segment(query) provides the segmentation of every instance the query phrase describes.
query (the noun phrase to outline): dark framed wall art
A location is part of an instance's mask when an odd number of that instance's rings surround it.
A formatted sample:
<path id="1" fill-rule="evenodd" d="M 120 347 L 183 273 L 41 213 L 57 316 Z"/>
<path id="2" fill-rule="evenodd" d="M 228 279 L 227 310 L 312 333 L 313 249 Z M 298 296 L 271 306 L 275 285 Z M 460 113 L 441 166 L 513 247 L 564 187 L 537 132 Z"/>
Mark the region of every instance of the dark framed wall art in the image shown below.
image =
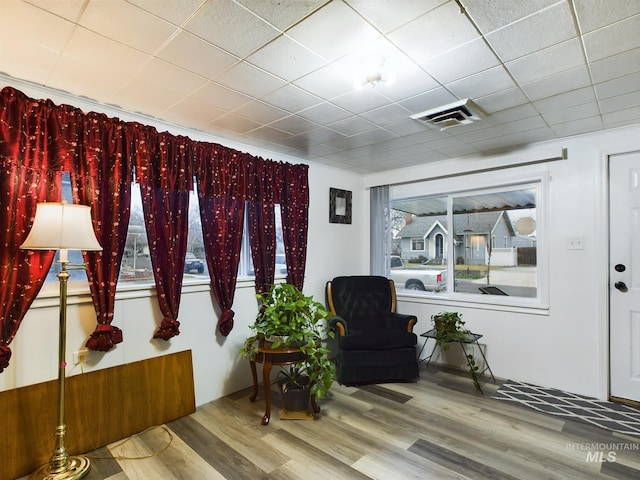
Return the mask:
<path id="1" fill-rule="evenodd" d="M 350 191 L 333 188 L 330 188 L 329 215 L 330 223 L 352 224 L 352 192 Z"/>

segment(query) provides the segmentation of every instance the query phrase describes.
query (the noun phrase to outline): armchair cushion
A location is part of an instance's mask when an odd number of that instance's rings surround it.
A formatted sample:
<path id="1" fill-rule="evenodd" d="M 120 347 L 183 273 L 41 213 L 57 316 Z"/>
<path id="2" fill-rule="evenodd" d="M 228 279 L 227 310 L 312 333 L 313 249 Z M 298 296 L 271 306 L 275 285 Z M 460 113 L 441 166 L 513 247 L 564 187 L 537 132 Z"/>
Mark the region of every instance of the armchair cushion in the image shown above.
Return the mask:
<path id="1" fill-rule="evenodd" d="M 357 331 L 353 331 L 348 335 L 339 338 L 339 347 L 344 350 L 391 350 L 408 347 L 414 347 L 417 342 L 417 338 L 415 334 L 404 331 L 385 329 L 372 329 L 365 332 Z"/>

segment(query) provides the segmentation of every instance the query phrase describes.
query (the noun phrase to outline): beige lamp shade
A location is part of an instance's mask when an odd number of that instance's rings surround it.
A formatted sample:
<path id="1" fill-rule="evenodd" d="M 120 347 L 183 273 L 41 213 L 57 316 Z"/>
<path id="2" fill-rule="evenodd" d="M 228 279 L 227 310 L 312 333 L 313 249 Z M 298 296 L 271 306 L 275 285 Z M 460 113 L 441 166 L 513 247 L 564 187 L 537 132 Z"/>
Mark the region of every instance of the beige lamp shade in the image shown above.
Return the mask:
<path id="1" fill-rule="evenodd" d="M 20 248 L 36 250 L 76 250 L 93 251 L 102 250 L 93 230 L 90 207 L 85 205 L 69 204 L 65 202 L 46 202 L 37 204 L 34 222 L 31 230 L 26 239 Z"/>

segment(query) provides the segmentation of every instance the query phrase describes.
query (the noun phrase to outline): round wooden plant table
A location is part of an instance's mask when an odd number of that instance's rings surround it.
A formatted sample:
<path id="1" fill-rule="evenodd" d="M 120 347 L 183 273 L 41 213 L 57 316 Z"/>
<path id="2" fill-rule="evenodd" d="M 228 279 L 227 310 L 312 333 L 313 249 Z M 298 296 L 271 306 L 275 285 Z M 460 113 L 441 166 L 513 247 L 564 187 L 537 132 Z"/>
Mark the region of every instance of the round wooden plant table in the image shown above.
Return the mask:
<path id="1" fill-rule="evenodd" d="M 263 363 L 263 383 L 266 407 L 265 412 L 261 424 L 268 425 L 270 421 L 271 409 L 271 399 L 270 378 L 272 366 L 292 365 L 304 359 L 304 354 L 299 348 L 287 347 L 272 348 L 272 343 L 264 340 L 259 343 L 257 356 L 250 363 L 253 381 L 253 391 L 249 398 L 251 402 L 255 401 L 257 397 L 259 389 L 256 366 L 256 363 Z M 315 396 L 311 395 L 311 405 L 314 413 L 320 413 L 320 408 L 316 402 Z"/>

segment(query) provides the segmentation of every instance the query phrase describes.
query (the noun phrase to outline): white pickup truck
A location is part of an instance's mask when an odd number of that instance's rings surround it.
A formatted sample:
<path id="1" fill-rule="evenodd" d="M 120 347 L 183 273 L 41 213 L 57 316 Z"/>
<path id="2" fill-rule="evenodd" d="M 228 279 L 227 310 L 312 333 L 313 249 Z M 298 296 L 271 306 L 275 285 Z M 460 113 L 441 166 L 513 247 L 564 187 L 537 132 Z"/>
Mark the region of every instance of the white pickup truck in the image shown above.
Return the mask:
<path id="1" fill-rule="evenodd" d="M 391 256 L 390 275 L 397 287 L 411 290 L 428 291 L 434 291 L 438 292 L 446 289 L 447 277 L 447 273 L 446 269 L 437 269 L 424 267 L 420 268 L 406 268 L 400 256 Z"/>

